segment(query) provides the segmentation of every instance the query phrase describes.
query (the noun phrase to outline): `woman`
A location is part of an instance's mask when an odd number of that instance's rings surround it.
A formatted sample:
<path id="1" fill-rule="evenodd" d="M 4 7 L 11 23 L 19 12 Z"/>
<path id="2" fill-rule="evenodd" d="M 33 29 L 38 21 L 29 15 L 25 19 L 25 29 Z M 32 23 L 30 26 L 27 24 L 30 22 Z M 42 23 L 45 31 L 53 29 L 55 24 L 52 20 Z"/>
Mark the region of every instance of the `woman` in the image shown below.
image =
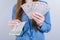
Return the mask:
<path id="1" fill-rule="evenodd" d="M 44 40 L 44 33 L 46 33 L 50 31 L 51 27 L 50 20 L 50 15 L 48 11 L 44 16 L 40 13 L 34 12 L 32 15 L 32 20 L 28 18 L 28 17 L 20 6 L 25 3 L 28 2 L 34 1 L 38 1 L 43 2 L 47 4 L 46 2 L 39 0 L 17 0 L 17 4 L 13 7 L 12 20 L 11 22 L 10 20 L 10 24 L 9 22 L 10 26 L 12 26 L 23 21 L 27 21 L 27 22 L 24 27 L 21 33 L 21 35 L 17 36 L 16 35 L 16 40 Z"/>

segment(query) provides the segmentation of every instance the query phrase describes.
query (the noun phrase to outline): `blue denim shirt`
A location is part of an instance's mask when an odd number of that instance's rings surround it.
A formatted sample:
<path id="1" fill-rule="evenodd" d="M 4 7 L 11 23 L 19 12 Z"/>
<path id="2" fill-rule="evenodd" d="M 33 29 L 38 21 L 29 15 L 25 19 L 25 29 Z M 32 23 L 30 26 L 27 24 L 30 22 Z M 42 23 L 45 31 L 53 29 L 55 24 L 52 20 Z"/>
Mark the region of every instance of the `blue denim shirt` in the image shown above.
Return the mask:
<path id="1" fill-rule="evenodd" d="M 32 25 L 32 22 L 25 13 L 26 12 L 23 12 L 22 21 L 27 21 L 27 22 L 24 27 L 21 33 L 21 35 L 17 36 L 16 35 L 16 40 L 44 40 L 44 33 L 46 33 L 50 31 L 51 27 L 50 19 L 50 15 L 48 11 L 44 16 L 45 16 L 45 20 L 41 27 L 41 29 L 39 26 L 37 31 L 36 32 Z M 12 21 L 14 18 L 16 6 L 14 6 L 12 12 Z M 40 1 L 43 2 L 44 2 L 44 1 Z M 45 3 L 46 3 L 47 2 L 45 2 Z"/>

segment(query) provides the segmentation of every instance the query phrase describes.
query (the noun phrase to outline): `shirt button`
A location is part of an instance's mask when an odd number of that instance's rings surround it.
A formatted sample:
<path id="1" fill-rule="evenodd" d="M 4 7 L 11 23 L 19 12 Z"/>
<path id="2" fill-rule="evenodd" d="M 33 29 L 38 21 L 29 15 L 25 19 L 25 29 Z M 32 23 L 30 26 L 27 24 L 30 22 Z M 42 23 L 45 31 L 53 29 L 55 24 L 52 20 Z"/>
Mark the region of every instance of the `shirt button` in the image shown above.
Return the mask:
<path id="1" fill-rule="evenodd" d="M 31 35 L 30 40 L 32 40 L 32 36 Z"/>
<path id="2" fill-rule="evenodd" d="M 30 38 L 32 39 L 32 35 Z"/>
<path id="3" fill-rule="evenodd" d="M 31 35 L 30 40 L 32 40 L 32 36 Z"/>
<path id="4" fill-rule="evenodd" d="M 33 31 L 32 29 L 31 31 Z"/>

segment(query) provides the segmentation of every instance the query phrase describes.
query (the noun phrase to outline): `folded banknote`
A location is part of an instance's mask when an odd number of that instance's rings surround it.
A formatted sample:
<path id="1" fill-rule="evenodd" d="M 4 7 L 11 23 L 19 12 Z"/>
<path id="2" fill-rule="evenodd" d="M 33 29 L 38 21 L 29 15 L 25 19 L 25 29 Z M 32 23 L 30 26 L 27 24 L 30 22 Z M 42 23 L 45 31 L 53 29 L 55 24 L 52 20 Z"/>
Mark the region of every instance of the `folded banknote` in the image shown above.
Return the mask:
<path id="1" fill-rule="evenodd" d="M 9 33 L 9 35 L 20 35 L 24 26 L 26 22 L 22 22 L 20 23 L 19 23 L 13 26 L 13 27 Z"/>

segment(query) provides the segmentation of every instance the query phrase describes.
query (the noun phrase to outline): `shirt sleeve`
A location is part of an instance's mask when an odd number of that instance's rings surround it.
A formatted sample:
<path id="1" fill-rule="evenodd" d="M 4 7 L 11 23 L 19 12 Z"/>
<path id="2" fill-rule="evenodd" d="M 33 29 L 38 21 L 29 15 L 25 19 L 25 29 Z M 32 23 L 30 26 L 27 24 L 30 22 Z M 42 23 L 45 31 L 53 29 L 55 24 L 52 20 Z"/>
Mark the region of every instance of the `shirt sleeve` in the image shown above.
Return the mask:
<path id="1" fill-rule="evenodd" d="M 14 18 L 16 8 L 16 6 L 15 4 L 12 8 L 12 21 Z"/>
<path id="2" fill-rule="evenodd" d="M 43 16 L 45 16 L 45 20 L 42 25 L 43 26 L 39 26 L 38 29 L 40 32 L 49 32 L 51 28 L 50 16 L 50 13 L 48 12 Z"/>

